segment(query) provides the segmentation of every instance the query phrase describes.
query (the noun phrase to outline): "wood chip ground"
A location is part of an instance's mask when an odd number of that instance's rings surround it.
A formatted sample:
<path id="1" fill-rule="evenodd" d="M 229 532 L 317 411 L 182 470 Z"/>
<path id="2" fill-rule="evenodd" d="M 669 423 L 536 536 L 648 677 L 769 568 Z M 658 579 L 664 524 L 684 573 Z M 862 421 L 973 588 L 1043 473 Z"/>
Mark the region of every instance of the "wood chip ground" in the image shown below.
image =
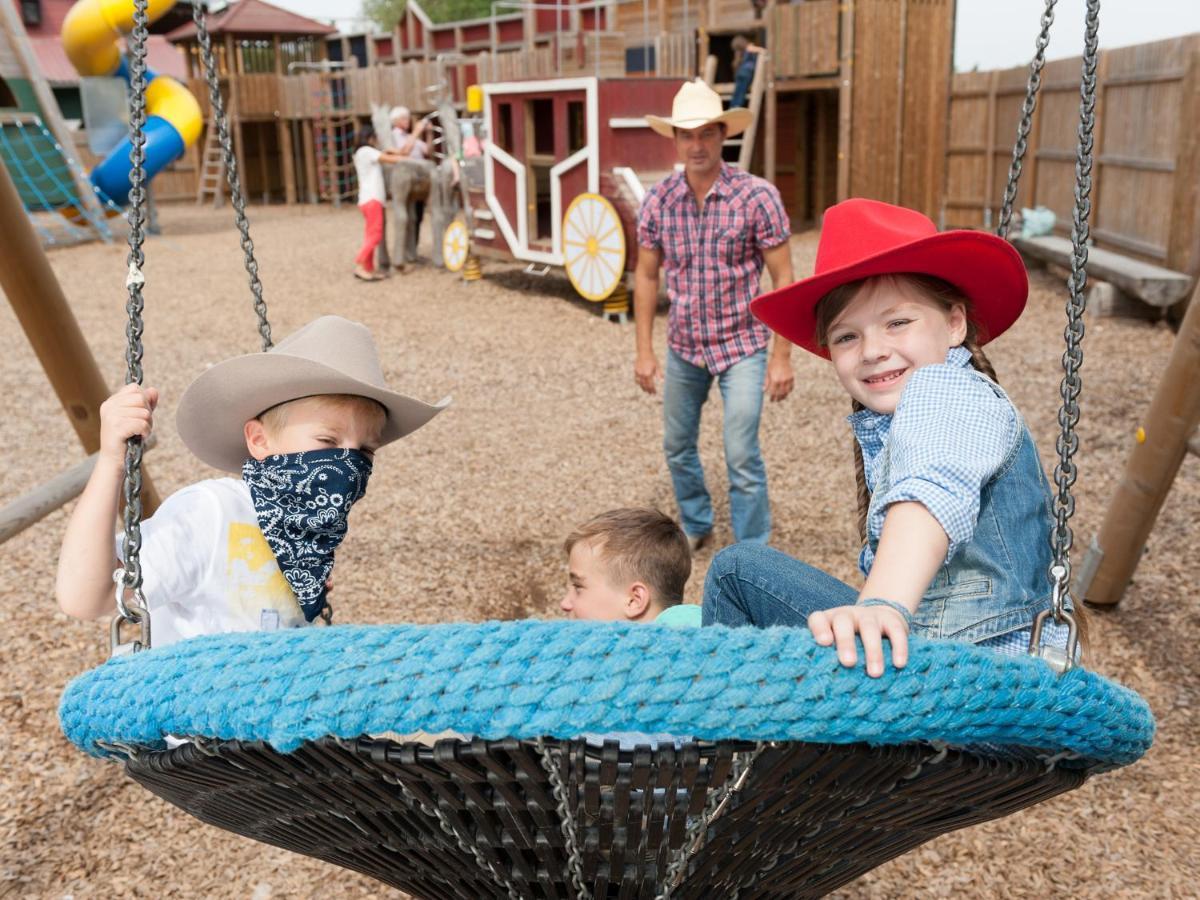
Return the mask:
<path id="1" fill-rule="evenodd" d="M 607 508 L 640 503 L 674 510 L 661 449 L 661 397 L 645 397 L 632 382 L 633 327 L 606 323 L 558 277 L 534 278 L 515 265 L 487 262 L 485 280 L 471 285 L 427 266 L 373 285 L 349 276 L 362 222 L 354 207 L 253 208 L 251 218 L 275 335 L 280 338 L 319 314 L 338 313 L 371 326 L 390 377 L 397 387 L 430 401 L 453 393 L 453 407 L 420 433 L 381 452 L 367 497 L 337 558 L 335 601 L 341 622 L 432 622 L 555 615 L 565 578 L 561 541 L 572 526 Z M 67 743 L 57 727 L 56 703 L 67 680 L 106 657 L 106 626 L 67 620 L 53 603 L 53 575 L 66 509 L 7 543 L 0 564 L 0 898 L 281 898 L 401 896 L 361 876 L 233 836 L 194 821 L 123 778 L 118 767 L 85 757 Z M 1095 779 L 1074 793 L 998 822 L 944 836 L 864 877 L 837 895 L 846 898 L 1006 897 L 1195 897 L 1200 875 L 1198 684 L 1200 459 L 1188 458 L 1162 512 L 1133 586 L 1118 609 L 1093 614 L 1091 667 L 1141 692 L 1158 716 L 1159 735 L 1149 755 L 1135 766 Z M 172 430 L 175 405 L 190 379 L 221 358 L 258 349 L 245 271 L 228 210 L 162 209 L 164 233 L 148 245 L 145 373 L 163 391 L 157 446 L 148 466 L 163 495 L 213 473 L 191 458 Z M 848 579 L 854 578 L 853 488 L 845 400 L 826 363 L 796 351 L 796 393 L 764 414 L 762 440 L 768 467 L 777 547 Z M 1108 320 L 1088 323 L 1076 543 L 1081 549 L 1095 534 L 1173 340 L 1165 325 Z M 0 389 L 4 390 L 0 502 L 7 501 L 83 458 L 78 442 L 9 306 L 0 304 Z M 1015 328 L 989 348 L 1003 383 L 1027 418 L 1048 466 L 1053 459 L 1063 320 L 1061 284 L 1037 274 L 1028 311 Z M 51 253 L 52 264 L 110 385 L 123 380 L 125 247 L 95 244 Z M 701 446 L 715 500 L 718 546 L 730 542 L 718 399 L 707 406 Z M 810 272 L 817 240 L 811 232 L 793 240 L 798 273 Z M 697 565 L 688 594 L 698 601 L 709 553 Z M 655 335 L 661 353 L 666 321 L 660 316 Z"/>

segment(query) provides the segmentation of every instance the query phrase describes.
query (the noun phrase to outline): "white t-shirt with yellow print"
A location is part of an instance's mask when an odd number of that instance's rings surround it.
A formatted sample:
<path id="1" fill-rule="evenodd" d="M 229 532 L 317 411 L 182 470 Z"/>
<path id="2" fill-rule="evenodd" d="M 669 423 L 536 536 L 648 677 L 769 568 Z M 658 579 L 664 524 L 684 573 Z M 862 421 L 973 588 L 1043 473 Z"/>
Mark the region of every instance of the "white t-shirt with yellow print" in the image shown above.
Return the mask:
<path id="1" fill-rule="evenodd" d="M 153 516 L 141 524 L 143 542 L 140 555 L 143 577 L 143 590 L 151 615 L 151 646 L 160 647 L 203 634 L 299 627 L 307 624 L 299 605 L 259 527 L 249 490 L 243 481 L 231 478 L 205 480 L 172 493 Z M 121 534 L 116 539 L 118 559 L 121 555 Z"/>

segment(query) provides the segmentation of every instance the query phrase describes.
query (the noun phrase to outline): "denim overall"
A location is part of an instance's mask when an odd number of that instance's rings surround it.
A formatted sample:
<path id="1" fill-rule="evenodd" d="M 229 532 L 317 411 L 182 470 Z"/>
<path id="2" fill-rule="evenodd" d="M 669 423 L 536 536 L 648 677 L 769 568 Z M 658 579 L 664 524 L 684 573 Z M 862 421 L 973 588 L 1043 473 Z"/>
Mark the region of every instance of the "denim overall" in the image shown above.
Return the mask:
<path id="1" fill-rule="evenodd" d="M 1022 422 L 1020 442 L 980 493 L 980 512 L 972 538 L 937 572 L 915 613 L 913 632 L 928 637 L 978 643 L 1012 632 L 1029 628 L 1037 612 L 1050 608 L 1052 590 L 1048 572 L 1052 557 L 1049 537 L 1053 520 L 1049 488 L 1032 438 Z M 890 488 L 889 466 L 886 457 L 879 468 L 879 480 L 872 493 L 872 501 L 886 497 Z"/>

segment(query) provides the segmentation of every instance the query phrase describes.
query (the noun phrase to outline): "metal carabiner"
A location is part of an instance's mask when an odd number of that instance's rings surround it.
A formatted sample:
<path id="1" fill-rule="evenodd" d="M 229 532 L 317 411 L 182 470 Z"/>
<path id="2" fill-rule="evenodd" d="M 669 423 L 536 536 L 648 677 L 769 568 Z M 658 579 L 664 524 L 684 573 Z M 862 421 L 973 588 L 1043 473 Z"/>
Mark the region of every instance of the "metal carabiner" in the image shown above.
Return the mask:
<path id="1" fill-rule="evenodd" d="M 1057 672 L 1063 674 L 1075 666 L 1079 648 L 1079 638 L 1077 621 L 1072 612 L 1066 609 L 1065 602 L 1067 598 L 1067 571 L 1064 565 L 1056 565 L 1051 568 L 1054 583 L 1050 609 L 1043 610 L 1035 616 L 1032 626 L 1028 654 L 1043 660 Z M 1042 633 L 1046 620 L 1051 616 L 1058 625 L 1068 625 L 1068 633 L 1065 651 L 1056 647 L 1040 645 Z"/>
<path id="2" fill-rule="evenodd" d="M 115 586 L 115 597 L 118 613 L 113 618 L 110 624 L 110 658 L 138 652 L 150 648 L 151 641 L 150 616 L 140 587 L 134 590 L 135 605 L 127 604 L 124 596 L 126 588 L 124 580 L 126 574 L 124 568 L 118 568 L 113 575 Z M 139 638 L 132 641 L 121 641 L 121 625 L 126 622 L 139 625 Z"/>

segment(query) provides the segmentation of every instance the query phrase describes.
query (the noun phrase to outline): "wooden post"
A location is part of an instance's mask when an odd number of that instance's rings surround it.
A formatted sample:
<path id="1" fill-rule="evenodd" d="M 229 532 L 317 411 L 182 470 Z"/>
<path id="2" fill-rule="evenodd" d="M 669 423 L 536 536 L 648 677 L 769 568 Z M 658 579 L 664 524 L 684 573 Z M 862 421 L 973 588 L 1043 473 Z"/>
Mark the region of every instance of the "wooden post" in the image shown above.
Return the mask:
<path id="1" fill-rule="evenodd" d="M 849 198 L 851 189 L 850 168 L 852 133 L 852 118 L 854 50 L 854 0 L 847 0 L 841 9 L 839 115 L 837 186 L 837 201 Z"/>
<path id="2" fill-rule="evenodd" d="M 290 126 L 290 121 L 280 116 L 277 120 L 277 131 L 282 161 L 285 201 L 287 205 L 295 205 L 297 197 L 295 178 L 294 150 Z"/>
<path id="3" fill-rule="evenodd" d="M 28 219 L 16 188 L 6 168 L 0 164 L 0 231 L 5 237 L 0 242 L 0 284 L 87 454 L 97 452 L 100 446 L 99 407 L 109 394 L 108 388 L 51 267 L 35 231 Z M 145 512 L 149 516 L 158 506 L 159 498 L 147 474 L 143 473 L 142 499 Z"/>
<path id="4" fill-rule="evenodd" d="M 1113 605 L 1119 602 L 1133 576 L 1155 522 L 1200 421 L 1200 392 L 1194 384 L 1200 367 L 1200 287 L 1193 294 L 1163 374 L 1144 420 L 1142 441 L 1134 445 L 1121 480 L 1109 506 L 1099 534 L 1079 571 L 1075 593 L 1093 604 Z"/>
<path id="5" fill-rule="evenodd" d="M 1175 157 L 1175 172 L 1173 178 L 1173 199 L 1169 232 L 1168 251 L 1165 266 L 1195 276 L 1200 275 L 1200 254 L 1194 249 L 1200 246 L 1200 227 L 1198 227 L 1197 214 L 1200 203 L 1200 144 L 1194 127 L 1180 128 Z M 1180 121 L 1197 121 L 1196 116 L 1200 116 L 1200 51 L 1190 53 L 1185 76 L 1180 86 L 1181 94 Z"/>
<path id="6" fill-rule="evenodd" d="M 77 160 L 73 136 L 67 128 L 59 107 L 42 74 L 27 35 L 17 16 L 16 4 L 0 3 L 0 33 L 7 34 L 9 44 L 13 47 L 41 110 L 41 118 L 62 149 L 63 156 L 69 160 Z M 103 222 L 105 215 L 90 181 L 83 176 L 81 165 L 68 165 L 79 201 L 94 221 Z"/>
<path id="7" fill-rule="evenodd" d="M 777 44 L 778 30 L 776 26 L 777 11 L 776 0 L 770 0 L 766 10 L 767 50 L 765 62 L 767 69 L 764 74 L 766 81 L 764 147 L 764 178 L 773 185 L 776 179 L 777 159 L 777 128 L 778 120 L 777 93 L 775 83 L 775 58 L 779 51 Z"/>
<path id="8" fill-rule="evenodd" d="M 993 226 L 993 218 L 995 167 L 994 158 L 996 139 L 996 112 L 999 70 L 993 70 L 989 77 L 988 98 L 986 116 L 984 163 L 983 207 L 982 212 L 984 228 L 990 230 Z"/>
<path id="9" fill-rule="evenodd" d="M 900 0 L 898 40 L 898 55 L 896 121 L 893 151 L 895 155 L 893 175 L 893 203 L 899 205 L 901 201 L 903 161 L 906 75 L 907 63 L 908 0 Z"/>
<path id="10" fill-rule="evenodd" d="M 315 155 L 314 138 L 315 121 L 304 119 L 301 123 L 302 138 L 308 199 L 309 203 L 318 203 L 320 199 L 320 186 L 318 181 Z"/>

